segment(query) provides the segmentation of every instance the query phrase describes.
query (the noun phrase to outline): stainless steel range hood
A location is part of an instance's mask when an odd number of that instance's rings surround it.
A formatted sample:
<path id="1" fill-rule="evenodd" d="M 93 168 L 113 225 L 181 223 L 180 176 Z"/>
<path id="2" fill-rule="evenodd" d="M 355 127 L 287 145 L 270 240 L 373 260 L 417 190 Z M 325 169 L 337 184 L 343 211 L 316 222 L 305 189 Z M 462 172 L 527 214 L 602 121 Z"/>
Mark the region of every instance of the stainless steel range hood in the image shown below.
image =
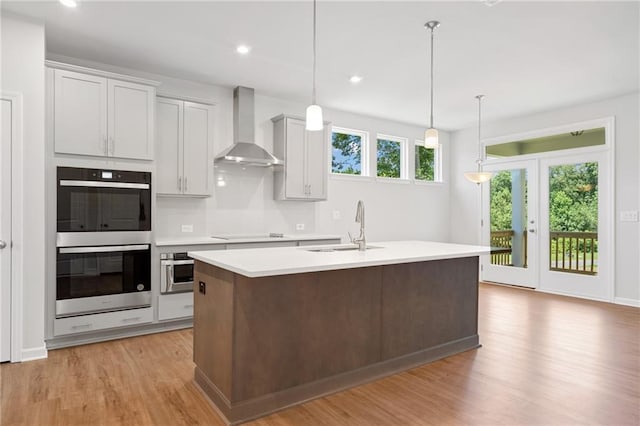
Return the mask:
<path id="1" fill-rule="evenodd" d="M 267 167 L 275 165 L 282 165 L 283 161 L 277 158 L 263 148 L 255 144 L 255 139 L 254 89 L 239 86 L 234 89 L 233 131 L 234 135 L 234 144 L 217 155 L 214 161 L 220 163 Z"/>

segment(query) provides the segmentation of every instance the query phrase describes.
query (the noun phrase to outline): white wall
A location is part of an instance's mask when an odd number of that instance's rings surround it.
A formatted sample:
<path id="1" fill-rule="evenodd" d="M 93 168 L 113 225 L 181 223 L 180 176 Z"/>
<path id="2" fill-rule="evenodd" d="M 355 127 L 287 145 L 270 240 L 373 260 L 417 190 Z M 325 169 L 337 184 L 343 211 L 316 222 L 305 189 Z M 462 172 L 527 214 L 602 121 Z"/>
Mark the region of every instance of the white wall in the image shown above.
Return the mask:
<path id="1" fill-rule="evenodd" d="M 21 148 L 24 162 L 22 170 L 23 200 L 23 238 L 22 245 L 14 245 L 13 251 L 21 253 L 23 261 L 22 275 L 23 281 L 19 284 L 23 290 L 23 324 L 22 349 L 23 359 L 43 356 L 47 354 L 44 348 L 44 296 L 45 292 L 44 207 L 45 203 L 44 182 L 45 167 L 44 156 L 45 96 L 44 73 L 45 37 L 43 25 L 22 20 L 3 12 L 1 19 L 1 67 L 0 90 L 22 93 L 23 99 L 23 146 L 14 149 Z"/>
<path id="2" fill-rule="evenodd" d="M 640 209 L 639 189 L 640 150 L 639 109 L 640 95 L 635 93 L 611 99 L 539 114 L 494 122 L 483 123 L 483 138 L 490 138 L 612 116 L 615 116 L 615 239 L 615 296 L 621 302 L 640 303 L 640 271 L 638 259 L 640 258 L 640 222 L 620 222 L 620 211 Z M 451 211 L 450 237 L 453 242 L 466 243 L 479 243 L 480 190 L 474 185 L 464 180 L 463 172 L 474 167 L 477 140 L 476 127 L 455 132 L 451 136 L 451 161 L 450 165 L 451 193 L 450 213 Z"/>
<path id="3" fill-rule="evenodd" d="M 444 184 L 378 183 L 374 179 L 358 181 L 329 178 L 328 202 L 273 201 L 273 181 L 271 169 L 230 166 L 216 167 L 212 185 L 221 176 L 227 184 L 223 187 L 214 186 L 214 196 L 207 199 L 157 198 L 155 237 L 207 236 L 222 233 L 240 233 L 247 234 L 268 232 L 337 234 L 345 238 L 348 231 L 357 232 L 359 228 L 354 221 L 357 199 L 364 200 L 366 207 L 366 233 L 369 241 L 375 241 L 412 238 L 445 241 L 450 237 L 447 224 L 449 202 L 448 165 L 449 152 L 447 132 L 441 132 L 444 160 Z M 153 74 L 50 54 L 49 59 L 153 79 L 162 83 L 157 92 L 211 100 L 216 103 L 215 112 L 214 152 L 216 154 L 233 143 L 232 111 L 233 88 L 201 84 Z M 338 126 L 368 131 L 372 140 L 380 133 L 409 138 L 410 142 L 423 137 L 424 128 L 372 117 L 326 109 L 324 119 Z M 256 92 L 256 143 L 272 151 L 273 143 L 273 131 L 271 117 L 284 113 L 303 116 L 307 105 L 263 96 Z M 181 234 L 181 224 L 193 225 L 194 234 Z M 333 210 L 339 210 L 341 219 L 333 220 Z M 295 225 L 301 223 L 305 225 L 305 231 L 296 231 Z M 373 151 L 370 159 L 375 159 Z"/>

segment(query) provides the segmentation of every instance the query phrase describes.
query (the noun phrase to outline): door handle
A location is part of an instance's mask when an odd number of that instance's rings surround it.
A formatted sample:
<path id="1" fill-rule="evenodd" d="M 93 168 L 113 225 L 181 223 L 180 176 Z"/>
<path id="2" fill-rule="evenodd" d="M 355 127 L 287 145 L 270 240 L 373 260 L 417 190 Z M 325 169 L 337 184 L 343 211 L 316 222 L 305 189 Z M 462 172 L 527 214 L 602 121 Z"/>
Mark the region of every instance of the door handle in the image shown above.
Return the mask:
<path id="1" fill-rule="evenodd" d="M 0 240 L 0 249 L 2 249 L 6 248 L 7 244 L 4 240 Z"/>
<path id="2" fill-rule="evenodd" d="M 535 233 L 535 229 L 531 228 L 528 230 L 530 233 Z"/>

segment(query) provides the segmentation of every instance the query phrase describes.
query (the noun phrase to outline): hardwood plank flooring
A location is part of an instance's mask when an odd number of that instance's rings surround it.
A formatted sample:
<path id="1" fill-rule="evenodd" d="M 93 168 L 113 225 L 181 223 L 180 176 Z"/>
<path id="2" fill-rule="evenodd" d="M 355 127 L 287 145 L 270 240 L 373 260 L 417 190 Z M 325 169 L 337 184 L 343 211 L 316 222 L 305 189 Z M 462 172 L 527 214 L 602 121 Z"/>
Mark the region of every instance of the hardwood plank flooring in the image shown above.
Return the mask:
<path id="1" fill-rule="evenodd" d="M 253 426 L 316 425 L 424 425 L 461 424 L 494 425 L 562 425 L 573 424 L 640 425 L 640 309 L 550 295 L 522 289 L 482 284 L 480 288 L 479 334 L 483 347 L 273 414 L 253 422 Z M 222 421 L 193 384 L 192 330 L 177 331 L 50 351 L 48 359 L 0 366 L 0 425 L 223 425 Z"/>

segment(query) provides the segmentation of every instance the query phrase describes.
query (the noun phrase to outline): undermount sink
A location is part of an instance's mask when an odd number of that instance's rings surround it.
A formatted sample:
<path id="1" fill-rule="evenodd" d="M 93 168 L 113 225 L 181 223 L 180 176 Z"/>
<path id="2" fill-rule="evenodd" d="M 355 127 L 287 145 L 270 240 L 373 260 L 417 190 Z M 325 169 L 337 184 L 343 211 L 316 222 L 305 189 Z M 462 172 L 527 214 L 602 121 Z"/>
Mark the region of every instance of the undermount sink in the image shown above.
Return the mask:
<path id="1" fill-rule="evenodd" d="M 355 251 L 359 250 L 357 246 L 331 246 L 327 247 L 305 248 L 304 251 L 315 252 L 326 252 Z M 375 246 L 366 246 L 366 250 L 373 249 L 378 249 L 383 247 Z"/>

